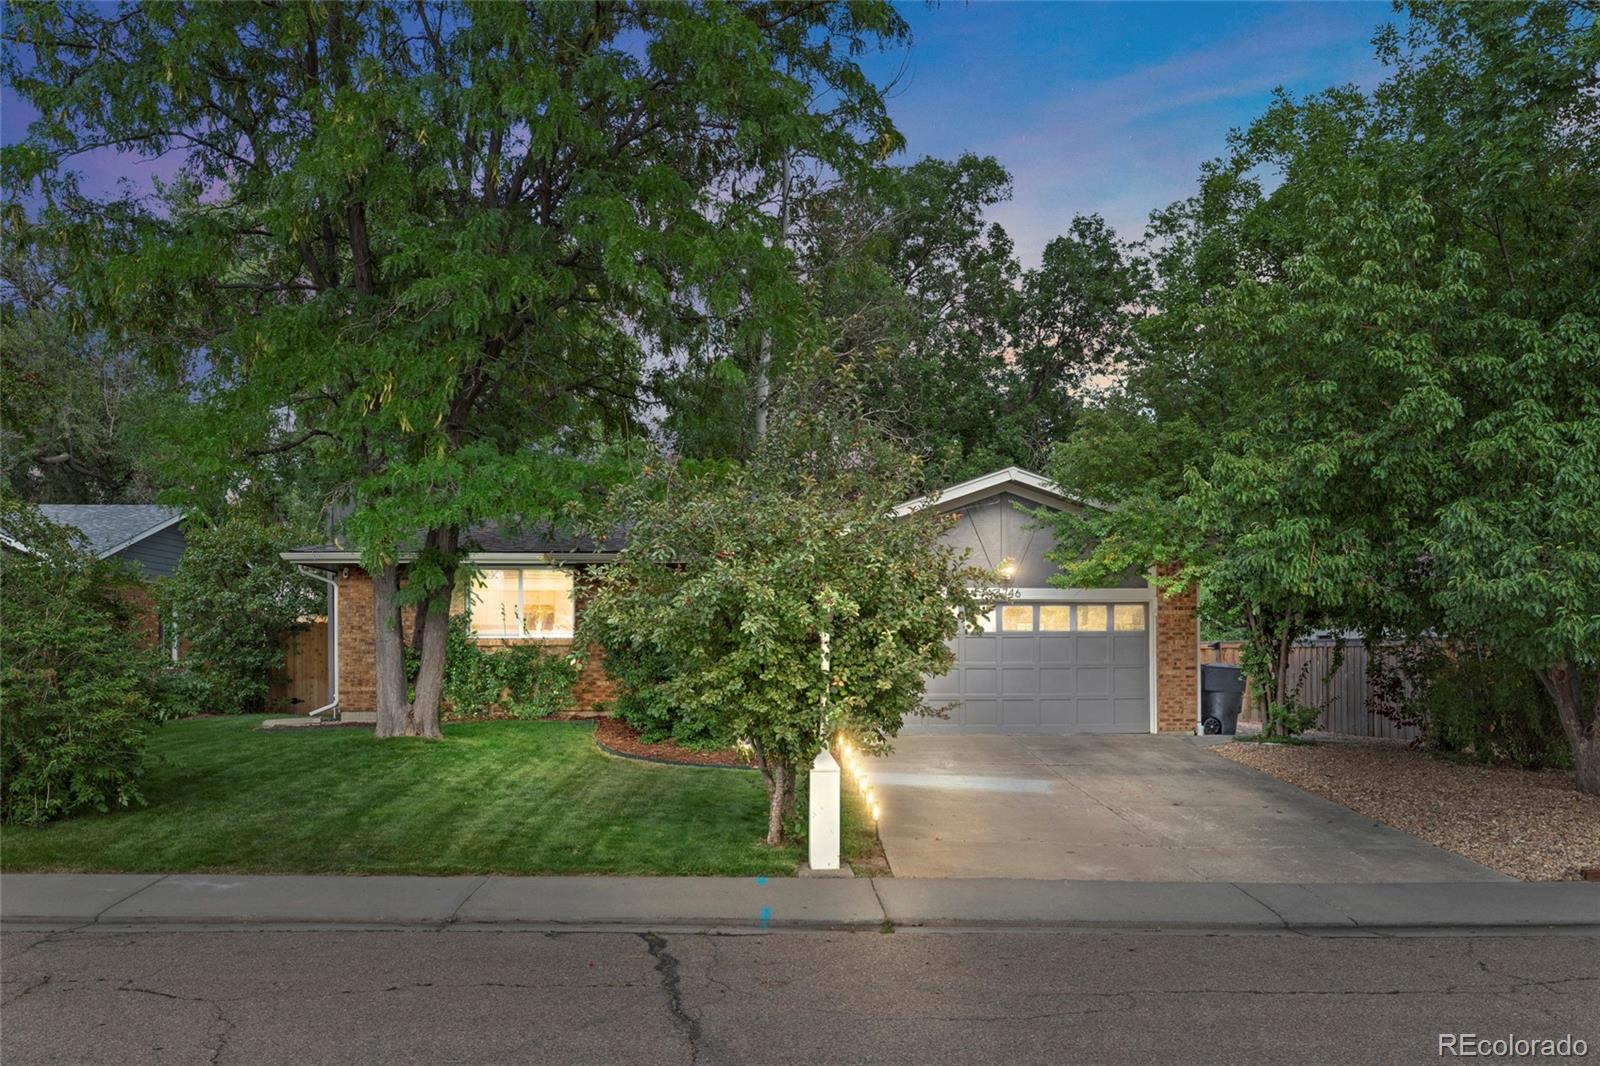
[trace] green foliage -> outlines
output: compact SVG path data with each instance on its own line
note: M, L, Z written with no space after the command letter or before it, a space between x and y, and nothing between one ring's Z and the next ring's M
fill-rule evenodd
M381 601L395 594L442 620L465 529L483 520L559 518L601 475L583 462L600 444L638 433L645 354L693 340L704 323L742 312L749 329L788 327L798 298L787 252L772 241L776 222L750 197L746 179L793 151L846 171L898 144L878 90L856 62L864 48L903 39L906 24L887 2L835 3L785 9L719 4L330 4L19 4L9 9L4 79L43 116L2 157L9 214L20 215L23 196L38 197L41 238L68 263L74 279L69 313L154 365L207 367L189 411L171 427L197 483L236 481L264 459L302 451L348 510L344 531L360 549ZM88 144L184 157L178 175L148 199L84 197L70 164ZM437 706L394 707L405 686L398 636L377 634L380 731L437 734ZM427 541L401 593L391 563L423 533ZM430 676L442 665L442 633L426 634Z
M1533 769L1573 767L1573 751L1563 734L1559 712L1551 696L1535 673L1506 655L1471 642L1422 641L1392 652L1378 665L1385 691L1397 694L1380 712L1421 729L1424 743L1430 750L1492 764L1508 764Z
M128 596L137 584L122 566L95 559L75 544L69 533L42 520L30 509L6 502L0 528L31 551L0 548L0 722L0 821L39 824L89 807L103 811L141 803L146 745L156 720L149 684L154 665L151 655L139 649Z
M572 692L581 671L581 661L574 655L550 650L536 643L508 642L499 647L485 647L474 638L466 613L454 615L448 621L444 686L444 715L447 720L471 719L499 712L520 719L544 718L568 710L572 705ZM408 655L415 664L415 649L408 648Z
M11 492L34 503L152 503L158 481L156 428L182 398L171 385L131 355L107 348L102 338L75 335L65 308L62 272L47 253L34 244L30 227L7 225L0 267L0 462L0 475Z
M831 412L819 396L790 397L751 463L719 474L691 475L669 464L652 468L615 501L631 520L628 547L618 563L601 571L581 624L580 641L601 646L607 666L636 692L657 690L628 709L651 729L694 740L743 738L751 742L768 781L772 811L768 842L781 840L781 815L792 808L794 776L836 731L882 745L921 704L923 675L948 670L959 616L976 618L978 601L968 587L987 580L940 540L942 520L928 514L897 520L890 511L915 476L915 463L861 423ZM822 672L823 634L831 641L831 671Z
M267 710L273 672L284 664L284 638L303 624L305 618L325 611L322 589L279 558L279 552L294 546L287 531L263 525L248 514L234 514L211 528L196 520L185 523L186 547L175 574L157 587L163 615L175 628L184 644L182 655L166 685L170 713L243 713Z
M1291 700L1273 702L1267 705L1264 717L1263 739L1294 738L1316 726L1321 719L1322 709Z
M1234 141L1231 157L1207 166L1198 195L1153 219L1151 250L1159 285L1120 393L1058 452L1051 471L1066 488L1118 503L1113 512L1060 520L1061 560L1072 583L1132 562L1181 562L1180 579L1201 582L1214 623L1238 622L1270 656L1252 678L1286 692L1287 645L1306 629L1333 626L1416 635L1430 630L1482 642L1544 676L1575 750L1594 760L1584 787L1600 790L1600 476L1600 215L1600 28L1582 3L1527 3L1487 5L1413 4L1404 38L1391 29L1376 40L1393 74L1370 95L1345 87L1297 101L1284 96Z

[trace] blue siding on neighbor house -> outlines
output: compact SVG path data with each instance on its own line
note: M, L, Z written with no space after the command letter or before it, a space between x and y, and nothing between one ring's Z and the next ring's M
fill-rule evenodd
M138 541L111 557L136 566L146 577L169 577L174 573L185 546L181 522Z

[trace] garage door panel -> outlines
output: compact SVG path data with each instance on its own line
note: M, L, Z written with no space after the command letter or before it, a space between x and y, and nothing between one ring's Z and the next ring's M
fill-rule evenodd
M1001 701L1003 724L1007 726L1037 726L1040 722L1040 710L1038 701L1031 699L1024 700L1006 699Z
M1118 725L1133 726L1144 728L1148 727L1148 702L1143 698L1118 698L1113 701L1115 721Z
M969 636L962 641L962 646L957 653L963 662L977 664L991 664L997 662L997 649L998 639L992 636Z
M1073 637L1038 637L1039 659L1041 664L1061 665L1070 664L1075 661Z
M968 668L963 671L961 686L963 696L977 695L982 696L995 696L999 694L998 679L998 671L993 668Z
M1000 662L1006 665L1026 665L1031 669L1038 660L1037 638L1007 636L1000 638L997 642L1000 646Z
M1076 671L1068 668L1042 667L1039 672L1039 682L1041 696L1070 695L1075 692L1074 680Z
M1008 667L1002 669L1000 693L1007 697L1024 695L1032 697L1038 695L1038 670L1032 666L1024 667Z
M959 710L962 725L999 725L999 701L994 699L968 699L961 703Z
M1076 672L1076 692L1078 696L1107 696L1111 695L1109 667L1080 667Z
M1119 631L1108 627L1115 615L1113 605L1090 605L1088 609L1039 611L1037 604L1020 603L1041 628L958 634L950 644L957 658L949 674L925 679L925 705L946 711L948 718L923 717L907 725L911 731L946 732L1131 732L1150 728L1149 632ZM1080 616L1107 628L1076 629Z
M1112 662L1117 665L1143 664L1147 662L1148 637L1142 632L1134 635L1120 635L1110 638L1112 643Z
M1134 696L1144 694L1148 683L1148 669L1144 666L1136 667L1117 667L1113 669L1112 690L1117 696Z
M1039 701L1041 726L1054 726L1063 727L1075 725L1074 701L1070 699L1054 699L1046 698Z
M1076 702L1076 712L1077 722L1080 726L1089 725L1108 725L1113 724L1111 700L1107 699L1089 699L1079 698Z
M1110 662L1110 638L1105 636L1082 635L1077 640L1077 657L1076 661L1080 664L1102 664Z

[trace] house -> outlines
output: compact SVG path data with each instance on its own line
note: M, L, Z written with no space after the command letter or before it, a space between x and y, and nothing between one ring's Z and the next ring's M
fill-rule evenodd
M83 536L87 550L96 557L125 563L144 580L158 580L173 575L185 549L183 512L164 506L137 504L42 504L35 509L50 522L77 530ZM128 590L145 646L168 648L176 659L178 650L175 634L164 631L157 607L147 588L133 587Z
M902 516L927 507L961 516L945 536L971 551L975 564L992 568L1014 596L983 621L983 631L955 638L956 665L948 675L928 680L927 703L947 715L909 720L905 732L983 733L988 732L1196 732L1199 706L1198 630L1193 592L1165 599L1139 575L1130 575L1120 588L1061 590L1048 582L1057 569L1044 556L1054 546L1050 534L1020 508L1065 510L1097 505L1070 499L1040 475L1009 467L907 502L896 509ZM469 558L479 569L471 598L459 589L451 613L468 612L470 629L483 644L538 641L563 654L571 648L577 618L584 607L585 571L613 559L622 547L619 536L600 542L547 530L510 534L486 526L468 533ZM282 554L334 588L335 696L341 717L367 719L376 709L371 582L354 550L333 543ZM613 694L598 655L590 654L574 693L581 711L601 711Z
M477 567L471 596L458 584L450 614L468 613L470 632L486 647L535 641L557 655L571 651L578 613L582 607L585 570L615 558L620 546L547 528L512 533L490 525L467 531L468 559ZM333 543L283 552L280 557L328 585L332 654L329 709L345 721L372 719L376 713L376 681L371 577L360 567L359 552ZM604 672L597 649L589 654L572 693L579 713L603 711L613 696L613 682ZM404 612L403 625L408 634L413 617L409 608Z
M1193 591L1165 599L1139 574L1130 574L1118 588L1064 589L1050 585L1057 568L1045 556L1054 546L1052 535L1024 510L1074 511L1101 505L1066 497L1047 478L1012 466L905 503L896 510L903 515L927 508L959 516L945 538L970 551L973 564L994 570L1011 596L982 622L982 632L959 634L953 643L957 663L947 675L928 679L925 702L946 715L908 720L905 733L1024 733L1197 732L1199 717L1198 625Z

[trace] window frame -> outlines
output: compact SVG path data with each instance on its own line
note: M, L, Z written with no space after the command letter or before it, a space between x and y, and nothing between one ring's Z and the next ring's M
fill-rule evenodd
M558 566L541 566L497 565L482 568L474 572L468 583L466 609L469 632L474 640L527 640L570 641L575 638L576 622L576 583L574 574L570 569ZM489 570L516 573L516 605L520 632L496 631L480 631L473 626L473 616L477 601L476 586L479 575ZM529 571L561 573L566 576L568 601L571 606L572 625L567 629L531 630L527 628L528 614L525 575Z

